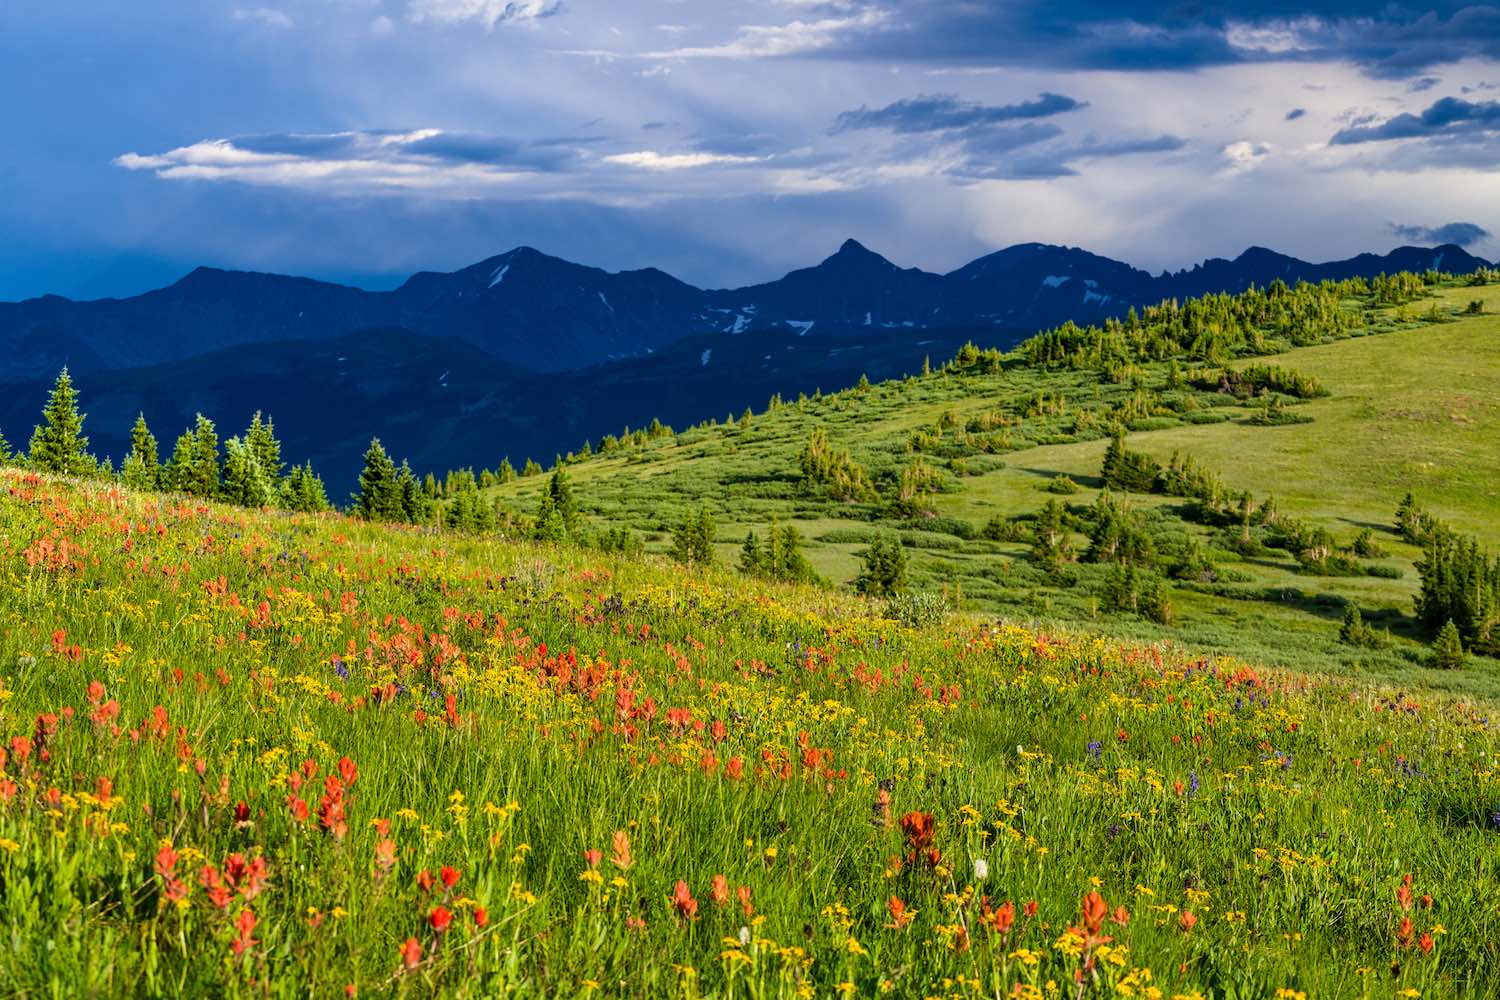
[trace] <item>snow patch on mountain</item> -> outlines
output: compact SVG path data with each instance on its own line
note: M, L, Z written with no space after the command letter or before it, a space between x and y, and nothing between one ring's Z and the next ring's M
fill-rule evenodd
M700 356L700 367L706 367L709 363L712 352L712 347L703 351Z
M508 263L498 268L493 273L489 282L489 287L493 288L500 284L504 279L509 269L510 265Z
M1056 288L1071 280L1070 276L1064 276L1048 275L1042 279L1042 284L1047 287Z

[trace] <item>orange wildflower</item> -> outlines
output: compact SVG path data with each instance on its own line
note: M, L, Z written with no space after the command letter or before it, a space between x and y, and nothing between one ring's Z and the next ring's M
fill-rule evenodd
M612 840L611 862L619 869L628 869L632 866L633 861L629 837L623 829L614 833Z
M673 904L680 915L690 920L696 919L698 910L698 901L694 899L687 883L683 880L678 880L674 888L673 899Z

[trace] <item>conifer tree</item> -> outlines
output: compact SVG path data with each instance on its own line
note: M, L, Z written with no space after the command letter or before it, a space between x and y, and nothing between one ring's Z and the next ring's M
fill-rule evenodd
M176 487L193 496L205 499L218 498L221 489L218 439L214 423L199 412L192 432L187 432L188 442L186 458L176 471ZM174 452L174 464L178 458ZM183 442L179 439L179 449Z
M576 536L580 529L581 518L576 499L573 493L570 479L565 470L560 467L551 475L546 492L557 515L561 520L563 530L570 536Z
M742 545L739 566L741 572L751 575L759 575L763 570L763 563L764 557L759 540L754 530L749 530Z
M861 554L863 568L854 581L854 589L861 594L878 597L892 597L906 590L906 577L907 557L899 539L892 535L879 535L871 541L866 550Z
M173 453L162 473L162 483L164 487L175 491L186 492L190 478L193 459L194 437L191 429L183 431L175 443Z
M1449 620L1440 629L1433 643L1429 662L1432 667L1440 669L1455 669L1462 666L1466 659L1466 654L1459 631L1453 621Z
M28 450L28 458L31 465L40 470L72 475L84 475L94 470L95 464L87 453L88 439L81 433L85 418L77 409L77 392L73 385L68 369L64 367L58 375L42 413L42 423L35 427Z
M396 467L386 452L378 438L373 438L364 458L364 467L359 476L359 489L354 499L353 510L367 520L400 521L405 519Z
M148 427L142 412L132 428L130 449L122 465L122 477L125 483L133 488L146 490L155 489L161 485L162 471L159 460L158 443Z
M1368 634L1368 628L1365 624L1358 606L1351 601L1346 607L1345 613L1340 627L1339 640L1346 645L1363 646L1367 644Z
M1029 558L1051 574L1061 573L1063 565L1072 559L1074 553L1064 521L1064 510L1060 502L1054 499L1047 502L1037 516L1033 531L1033 542Z
M517 476L516 471L507 456L502 462L498 472L498 480L500 484L504 484L509 483L515 480Z
M418 480L407 461L404 459L397 475L397 483L400 494L401 509L403 519L411 523L426 524L432 516L433 500L428 494L422 483Z
M222 496L229 501L246 507L259 508L269 503L273 496L272 488L251 445L237 437L231 437L225 441L225 457L223 469Z
M0 432L0 464L8 464L15 458L12 447L2 432Z
M281 456L281 444L275 435L273 421L268 417L263 420L261 411L256 411L243 439L253 453L268 483L275 485L281 480L284 468Z
M671 557L680 563L707 566L713 564L715 555L713 545L717 528L706 505L701 507L696 515L687 515L674 532Z
M320 513L330 508L323 482L313 471L309 462L303 466L294 466L282 486L280 502L285 509L310 513Z

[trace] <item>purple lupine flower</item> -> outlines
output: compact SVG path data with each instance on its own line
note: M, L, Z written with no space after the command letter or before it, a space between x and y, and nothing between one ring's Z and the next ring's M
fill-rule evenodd
M1089 755L1096 761L1100 759L1102 752L1102 741L1089 741L1086 748Z

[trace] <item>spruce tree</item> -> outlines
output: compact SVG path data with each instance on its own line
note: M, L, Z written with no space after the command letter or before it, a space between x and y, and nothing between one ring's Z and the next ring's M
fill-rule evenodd
M569 536L577 536L581 526L581 516L572 489L570 479L564 469L559 466L549 479L546 493L556 514L560 518L563 529Z
M403 460L401 467L397 475L397 483L400 494L402 515L403 519L411 523L426 524L432 516L433 500L428 494L422 482L418 480L407 461Z
M871 541L868 547L861 555L864 567L853 583L855 590L862 594L878 597L890 597L902 593L906 588L906 577L907 557L899 539L892 535L879 535Z
M1455 669L1462 666L1466 659L1466 654L1458 628L1450 619L1441 628L1433 642L1429 662L1432 667L1440 669Z
M0 464L8 464L15 458L11 445L2 432L0 432Z
M225 457L223 469L222 496L230 502L253 508L263 507L271 501L274 493L254 450L250 444L237 437L231 437L225 441Z
M162 474L162 484L165 488L175 491L186 492L190 481L193 459L194 437L192 430L185 430L176 441L172 455Z
M294 466L282 485L280 503L286 509L310 513L319 513L329 509L329 504L323 482L313 471L309 462L303 466Z
M353 510L366 520L397 521L405 520L396 468L378 438L373 438L365 454L364 467L359 476L359 489L354 499Z
M1073 558L1073 551L1067 527L1064 522L1064 509L1060 502L1054 499L1047 502L1037 516L1033 529L1033 542L1030 554L1030 559L1050 574L1060 573L1064 564Z
M706 505L700 507L696 515L687 515L674 532L671 556L678 562L689 565L712 565L715 555L713 545L716 532L714 520Z
M213 499L219 496L221 488L219 458L219 443L214 423L199 412L192 432L188 459L179 487L188 494L205 499Z
M279 483L284 471L281 455L281 444L275 435L273 421L268 417L263 420L261 411L256 411L243 439L253 453L267 481L273 485Z
M28 458L31 465L39 470L72 475L84 475L94 470L95 464L87 453L88 439L81 433L85 416L77 409L77 392L73 385L68 369L64 367L57 378L42 413L42 423L35 427L28 450Z
M763 570L763 554L756 532L749 530L742 545L739 566L741 572L751 575L759 575Z
M141 412L132 428L130 450L122 464L122 477L127 485L133 488L146 490L158 488L161 483L162 471L159 460L158 445Z
M1351 601L1346 607L1345 613L1339 631L1339 639L1341 643L1354 646L1366 646L1368 641L1368 628L1365 624L1358 606Z

